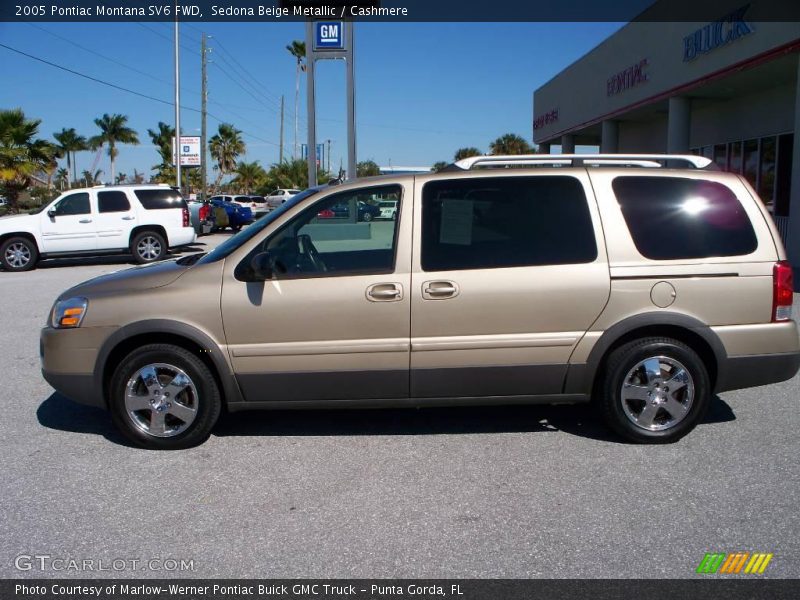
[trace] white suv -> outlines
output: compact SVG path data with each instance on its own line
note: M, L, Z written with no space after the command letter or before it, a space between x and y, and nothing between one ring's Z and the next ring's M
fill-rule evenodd
M272 210L278 207L296 195L300 193L300 190L296 189L277 189L269 194L266 198L268 208Z
M138 263L149 263L163 258L169 248L190 244L197 238L190 221L187 205L180 193L164 184L140 185L102 186L67 191L34 214L13 215L0 218L0 265L8 271L26 271L34 268L39 259L60 256L95 255L130 252Z

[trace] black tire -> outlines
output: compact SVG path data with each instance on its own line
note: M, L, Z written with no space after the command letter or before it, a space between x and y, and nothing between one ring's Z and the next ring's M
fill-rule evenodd
M366 222L370 222L373 220L373 216L372 213L368 212L367 212L363 214L362 221Z
M677 441L692 430L705 417L711 401L710 379L705 364L695 351L680 341L664 337L651 337L629 342L617 348L609 355L603 377L598 386L600 406L605 421L609 427L627 440L638 443L669 443ZM648 368L642 364L648 359L658 359L658 363L650 363L652 374L659 373L651 379L647 374ZM623 400L623 385L631 391L625 393L627 398ZM671 392L668 387L671 381L676 381ZM687 373L688 377L680 375L681 369ZM647 399L633 397L640 395Z
M183 348L169 344L149 344L133 351L120 362L111 379L108 402L113 422L127 439L143 448L163 450L184 449L198 445L207 439L221 412L222 400L215 378L205 363L192 353ZM135 417L131 415L126 407L126 397L128 384L141 368L156 364L167 365L182 370L194 386L193 390L182 391L183 398L190 398L195 414L194 419L182 430L168 437L160 437L147 432L135 419L146 421L152 411L148 408L137 412ZM159 380L169 381L169 368L159 372ZM179 430L182 423L173 416L170 423ZM139 384L146 398L149 392ZM171 416L168 410L165 419Z
M239 224L234 226L232 224L231 229L234 233L235 233L239 232L242 228L242 226L243 225Z
M27 237L12 237L0 244L0 263L5 270L13 272L21 272L31 270L35 268L39 257L38 249L35 243Z
M132 239L130 249L135 261L140 264L145 264L155 262L162 259L166 256L168 249L167 243L162 234L152 230L139 231Z

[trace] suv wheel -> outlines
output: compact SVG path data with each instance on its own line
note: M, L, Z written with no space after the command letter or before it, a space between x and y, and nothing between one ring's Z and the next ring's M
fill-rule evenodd
M143 264L157 261L163 258L167 252L167 245L163 236L157 232L151 231L144 231L137 234L133 239L131 243L131 251L136 262Z
M113 375L110 386L109 405L114 423L129 440L142 447L156 449L182 449L198 445L207 439L221 412L222 401L214 376L201 360L183 348L167 344L151 344L135 350L122 360Z
M0 247L0 262L6 270L19 272L31 270L35 267L38 260L38 251L34 242L27 238L23 237L12 237L4 242Z
M601 402L604 419L611 428L628 440L639 443L667 443L676 441L691 431L704 416L710 404L710 383L706 367L696 352L681 342L668 338L647 338L627 343L613 351L609 357L605 376L601 388Z

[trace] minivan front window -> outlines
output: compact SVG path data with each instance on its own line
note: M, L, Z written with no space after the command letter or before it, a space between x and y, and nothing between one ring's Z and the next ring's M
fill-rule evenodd
M310 188L288 200L275 209L223 243L207 254L202 259L198 261L198 264L205 264L215 262L225 258L262 231L276 219L302 201L314 195L327 186L320 186L322 187Z

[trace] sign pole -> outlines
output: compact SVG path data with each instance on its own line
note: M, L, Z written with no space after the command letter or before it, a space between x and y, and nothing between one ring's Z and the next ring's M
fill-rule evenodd
M357 175L356 150L355 107L354 55L354 26L353 21L345 21L346 67L347 120L348 130L348 162L347 173L348 179L355 179Z
M175 138L176 142L175 146L176 164L176 184L179 190L181 190L181 162L180 157L181 153L180 142L180 79L179 56L179 29L178 14L176 9L175 17L174 32L174 55L175 77Z
M306 23L307 89L307 112L308 116L307 133L308 155L307 159L308 171L308 187L314 187L317 185L316 148L316 130L315 107L315 72L316 52L314 48L314 22L309 19Z

